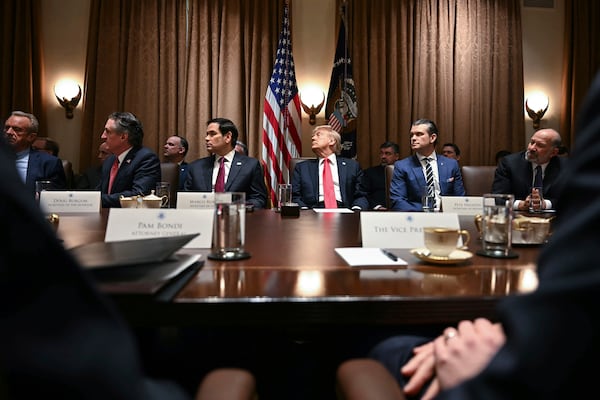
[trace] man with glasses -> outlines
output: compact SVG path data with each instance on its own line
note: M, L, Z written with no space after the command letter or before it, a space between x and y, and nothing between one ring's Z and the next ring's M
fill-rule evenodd
M22 111L13 111L6 121L4 127L4 133L8 142L12 147L16 156L16 166L20 177L33 197L35 193L35 182L39 180L47 180L51 182L51 189L58 190L62 190L66 189L66 178L62 163L60 159L46 152L33 149L32 145L36 138L39 130L39 123L37 118L32 114L26 113Z

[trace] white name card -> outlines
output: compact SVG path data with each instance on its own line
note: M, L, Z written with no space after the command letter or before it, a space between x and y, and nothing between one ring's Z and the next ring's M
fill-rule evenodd
M214 192L177 192L177 209L214 209L215 201Z
M424 247L423 233L422 227L439 227L460 228L458 215L454 213L434 213L412 212L382 212L378 211L370 212L360 212L362 247L396 248L408 248L408 249Z
M76 213L99 213L101 209L101 191L42 191L40 194L40 207L43 212L48 213L61 213L65 212Z
M483 197L479 196L441 196L443 212L455 213L459 215L463 215L474 216L483 213Z
M195 233L200 233L197 237L184 246L184 248L211 248L214 210L150 209L110 208L105 238L106 242L174 236Z

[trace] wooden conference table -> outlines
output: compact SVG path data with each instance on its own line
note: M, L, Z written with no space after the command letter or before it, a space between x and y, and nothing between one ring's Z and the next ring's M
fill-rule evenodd
M311 210L302 210L299 218L283 218L273 210L257 210L246 215L246 249L251 255L250 259L235 261L218 261L207 259L208 249L184 249L185 252L201 253L205 264L169 302L121 302L119 306L132 323L186 326L306 326L319 327L352 325L377 326L451 324L463 319L479 317L496 318L495 305L502 297L531 290L537 285L536 262L540 246L514 248L519 255L517 259L495 259L475 255L463 264L447 266L431 265L420 261L406 249L392 249L394 253L409 263L401 268L378 267L352 268L333 250L337 247L360 247L360 213L317 213ZM100 214L65 214L60 216L58 233L67 248L104 239L108 210L104 208ZM472 239L468 249L473 253L481 247L472 216L460 216L461 227L470 231Z

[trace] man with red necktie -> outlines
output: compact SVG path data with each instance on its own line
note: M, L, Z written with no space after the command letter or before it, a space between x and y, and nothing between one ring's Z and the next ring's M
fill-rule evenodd
M366 192L362 186L362 176L363 172L358 162L352 159L337 156L341 150L341 135L329 125L322 125L315 128L312 135L312 149L317 158L296 164L292 177L293 202L297 203L303 208L351 208L355 210L367 210L369 206Z

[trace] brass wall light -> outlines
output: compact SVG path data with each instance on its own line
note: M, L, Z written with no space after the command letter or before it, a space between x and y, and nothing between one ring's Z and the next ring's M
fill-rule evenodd
M322 96L322 100L319 104L315 106L315 105L319 98L319 91L310 89L300 96L300 98L302 107L305 113L309 115L309 124L314 125L316 124L316 116L322 109L324 105L325 101L325 93L321 91ZM305 104L304 99L311 105L310 107Z
M531 95L526 99L525 104L525 108L529 117L533 120L533 127L536 131L540 128L540 124L541 120L545 114L548 109L549 105L549 101L548 96L541 93L536 93Z
M60 105L65 108L66 118L71 119L73 118L73 111L77 106L82 96L82 90L78 83L74 81L70 80L63 80L54 85L54 92L57 99Z

